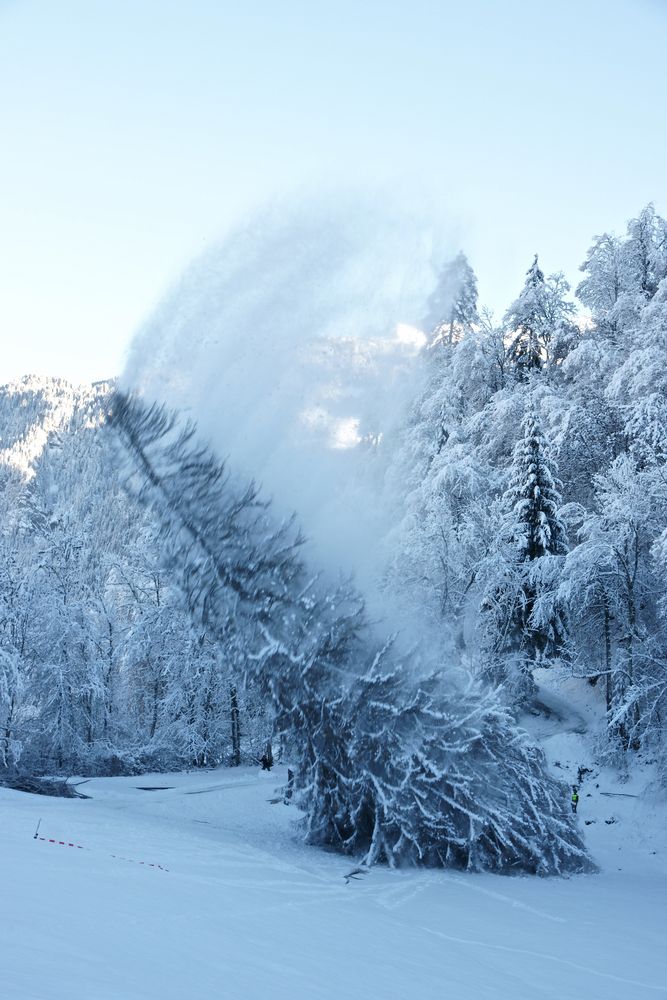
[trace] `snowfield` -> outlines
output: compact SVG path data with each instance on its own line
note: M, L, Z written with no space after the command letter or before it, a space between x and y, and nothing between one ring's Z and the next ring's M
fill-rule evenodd
M301 845L294 833L294 808L268 802L286 772L278 768L269 774L243 769L91 780L81 788L90 800L62 800L0 789L0 883L2 887L0 994L4 1000L301 1000L436 1000L637 1000L667 996L667 846L664 805L650 808L635 788L614 786L611 777L582 787L580 821L595 819L585 830L601 874L548 880L444 872L375 870L345 884L354 861ZM32 837L40 817L40 836L82 845L83 851ZM577 736L560 737L561 757ZM172 786L149 792L136 786Z

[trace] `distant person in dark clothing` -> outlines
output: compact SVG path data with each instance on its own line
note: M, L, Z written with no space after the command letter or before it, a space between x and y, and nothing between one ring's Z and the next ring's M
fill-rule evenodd
M571 803L572 809L572 813L576 815L579 799L578 789L576 785L574 785L572 787Z
M268 740L264 753L260 759L260 763L263 770L269 771L273 767L274 761L271 742Z

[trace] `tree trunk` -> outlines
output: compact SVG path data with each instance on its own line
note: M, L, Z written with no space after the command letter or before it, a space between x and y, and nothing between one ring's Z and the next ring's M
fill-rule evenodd
M234 684L230 689L231 730L232 753L231 762L231 766L239 766L241 762L241 746L240 717L237 688Z
M605 651L606 707L608 731L611 731L611 720L613 712L613 685L610 628L610 617L608 608L605 601L604 607L603 630Z

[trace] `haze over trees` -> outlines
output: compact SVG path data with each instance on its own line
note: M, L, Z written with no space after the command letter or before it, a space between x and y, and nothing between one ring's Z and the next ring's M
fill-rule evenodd
M279 518L256 484L240 482L177 413L145 404L105 383L81 391L56 380L25 379L0 391L0 773L120 773L253 762L269 747L295 769L294 790L307 840L375 861L542 873L583 870L590 866L577 829L564 807L566 793L514 719L536 705L542 672L576 677L602 691L607 733L599 757L625 769L650 756L667 775L667 223L648 205L620 237L597 236L586 257L576 295L591 314L581 317L562 274L545 275L536 256L523 286L499 323L479 307L475 273L462 253L446 266L426 309L427 345L418 357L419 391L399 432L367 453L387 447L388 483L400 483L403 516L392 526L381 587L418 622L429 639L408 649L383 623L371 623L354 582L329 579L306 560L297 520Z

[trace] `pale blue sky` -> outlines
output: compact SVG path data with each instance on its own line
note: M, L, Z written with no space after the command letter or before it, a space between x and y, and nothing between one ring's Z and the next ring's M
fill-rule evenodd
M428 190L456 228L478 274L482 298L500 311L519 289L535 250L547 270L563 269L573 282L593 233L622 227L650 199L667 215L667 0L470 0L457 4L442 0L253 0L0 0L0 381L32 370L83 380L117 373L129 337L183 266L245 211L286 190L354 182Z

